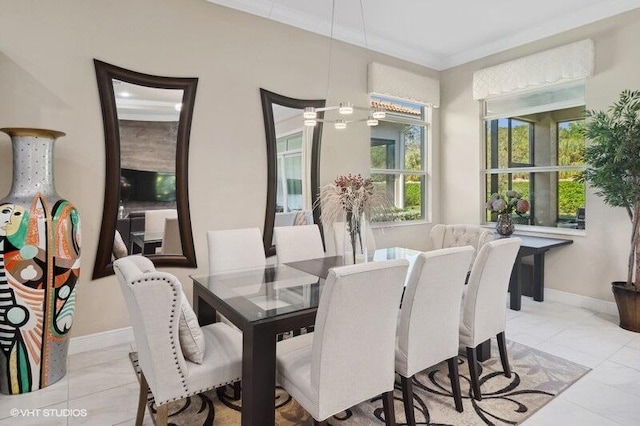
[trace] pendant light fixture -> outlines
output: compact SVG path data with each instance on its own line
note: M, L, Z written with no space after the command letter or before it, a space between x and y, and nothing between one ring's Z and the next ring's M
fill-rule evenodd
M377 126L380 119L384 119L387 113L382 109L374 109L356 106L349 102L342 102L337 106L329 106L321 108L306 107L303 113L304 126L315 126L317 122L328 123L333 123L335 129L341 130L346 129L348 123L361 122L365 122L368 127ZM331 25L329 47L329 57L327 87L327 92L330 84L332 50L336 0L332 1ZM368 43L364 15L363 0L360 0L360 6L365 44L365 49L368 49ZM327 118L327 114L324 115L325 118L318 118L318 112L329 112L336 111L339 117L332 119ZM362 111L367 113L366 118L354 118L356 111Z

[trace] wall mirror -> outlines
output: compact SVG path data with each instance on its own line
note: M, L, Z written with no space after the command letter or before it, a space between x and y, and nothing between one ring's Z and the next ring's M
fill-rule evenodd
M307 100L291 98L262 89L261 93L267 148L268 170L267 181L268 185L263 238L266 256L276 255L276 248L273 243L273 229L277 226L288 226L317 223L321 229L319 208L313 210L313 203L319 193L319 169L322 123L318 122L314 127L304 126L303 113L306 107L323 108L326 100Z
M106 180L103 215L98 248L93 273L93 280L113 273L112 263L115 258L138 253L148 257L157 265L168 266L197 267L192 233L188 197L188 149L197 78L175 78L149 75L124 69L98 60L94 60L104 125L106 156Z

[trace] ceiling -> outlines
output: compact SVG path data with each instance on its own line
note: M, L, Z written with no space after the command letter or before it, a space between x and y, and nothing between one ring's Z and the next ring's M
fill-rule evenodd
M393 0L335 0L335 11L332 18L334 0L207 0L207 1L246 12L327 36L333 32L333 38L438 70L442 70L593 22L640 7L640 0Z

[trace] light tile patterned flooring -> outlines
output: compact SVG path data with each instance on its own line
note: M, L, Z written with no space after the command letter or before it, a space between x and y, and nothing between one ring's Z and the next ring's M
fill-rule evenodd
M616 317L553 302L536 303L525 296L521 312L507 311L507 338L592 368L589 373L527 420L525 426L549 425L556 426L578 425L583 426L640 425L640 335L618 328ZM123 344L106 349L69 356L68 375L57 383L40 391L18 396L0 396L0 425L133 425L136 411L138 384L127 355L133 348L133 344ZM11 417L11 409L32 409L29 417ZM57 417L66 414L65 409L75 413L86 409L87 416ZM144 425L153 425L147 413ZM42 409L37 414L34 409Z

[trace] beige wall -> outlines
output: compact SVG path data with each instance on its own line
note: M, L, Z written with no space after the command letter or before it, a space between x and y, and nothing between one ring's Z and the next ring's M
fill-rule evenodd
M442 216L447 223L479 223L482 203L480 161L481 135L480 104L472 99L472 77L475 70L590 37L595 43L596 63L594 76L586 81L586 103L588 109L605 109L616 100L622 89L640 89L640 50L637 45L640 38L640 9L625 14L457 67L441 73L442 107L441 127L442 195ZM601 299L612 300L610 281L625 280L628 243L630 236L630 223L623 209L613 209L603 204L601 199L590 190L587 195L587 233L585 237L575 236L573 245L552 251L547 256L546 287Z
M57 143L55 154L56 184L59 193L78 206L82 219L82 267L73 337L128 326L128 317L115 277L90 281L102 213L105 159L102 120L92 59L96 58L121 67L149 74L199 78L190 143L190 203L199 269L168 269L181 279L188 293L192 292L189 274L208 271L206 230L240 227L263 226L266 195L266 153L259 88L298 98L326 98L332 104L345 100L361 105L367 104L366 64L373 60L435 78L438 72L334 41L332 50L330 86L327 92L328 39L287 26L211 4L201 0L21 1L0 1L0 127L37 127L61 130L68 134ZM355 126L338 134L332 127L324 130L321 164L321 183L328 183L341 173L369 173L368 127ZM425 248L428 225L388 228L379 236L382 244ZM8 136L0 135L0 195L8 193L11 181L11 150Z

